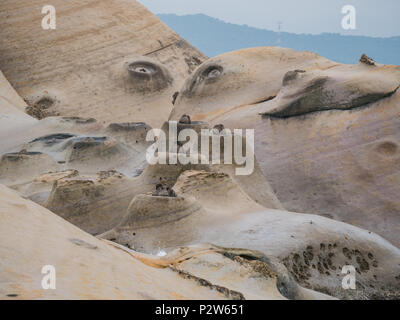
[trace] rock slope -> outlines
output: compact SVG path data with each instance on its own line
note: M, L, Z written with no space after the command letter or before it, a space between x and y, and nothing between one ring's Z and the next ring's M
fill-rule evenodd
M183 114L190 114L194 120L208 121L211 125L222 124L227 128L244 128L255 129L255 152L261 169L284 207L290 211L315 213L353 224L377 232L398 246L400 245L399 228L400 222L399 181L399 103L400 67L380 64L364 55L356 65L341 65L309 52L298 52L288 49L267 47L246 49L224 54L207 61L187 80L180 93L170 117L171 121L179 118Z
M54 1L58 14L57 30L48 33L40 29L40 5L23 0L20 7L6 0L0 4L0 16L7 14L0 22L0 91L0 299L366 299L399 299L400 284L399 217L398 87L400 82L400 67L381 65L364 55L356 65L341 65L311 53L278 48L253 48L225 54L209 60L170 30L136 1ZM171 122L179 131L208 129L207 138L234 139L235 135L223 129L255 129L255 148L251 148L251 139L239 137L242 149L255 155L253 172L247 176L236 175L236 170L244 167L239 162L201 164L203 157L214 158L212 142L207 154L193 155L189 164L149 164L146 153L151 143L145 139L151 128L162 128L167 135ZM41 288L41 268L53 264L57 271L57 291L47 291ZM356 268L357 290L344 290L342 268L351 264ZM183 153L159 150L158 155L171 159ZM226 146L222 144L216 147L225 156Z

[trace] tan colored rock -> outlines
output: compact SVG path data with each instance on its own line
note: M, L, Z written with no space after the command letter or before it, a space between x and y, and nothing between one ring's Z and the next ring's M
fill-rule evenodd
M16 185L20 183L30 181L42 174L53 170L57 170L58 166L54 159L48 155L40 152L32 152L20 151L22 152L8 153L1 156L0 161L0 178L2 182L11 185Z
M201 299L205 300L234 299L330 299L325 295L308 291L298 286L281 265L269 264L263 268L275 270L267 273L250 266L242 267L245 263L226 258L222 254L230 251L233 259L239 252L207 245L186 248L162 258L138 253L111 243L99 240L86 233L33 202L22 199L14 192L0 184L0 261L0 299L165 299ZM41 273L43 266L54 265L56 272L56 290L44 290L41 285L44 275ZM201 267L209 259L218 261L220 279L210 275L207 266ZM253 289L254 277L258 277L261 286ZM246 273L239 273L245 267Z
M398 195L400 191L399 161L399 103L400 67L380 64L371 65L360 62L354 65L344 65L332 62L312 53L267 47L246 49L224 54L207 61L187 80L180 93L170 117L171 121L176 120L183 114L190 114L193 120L208 121L210 125L223 124L227 128L255 128L255 153L261 169L285 209L292 211L318 214L374 231L399 246L400 204ZM222 70L218 76L208 79L202 75L211 67Z
M16 90L29 104L28 112L39 117L54 115L94 118L107 125L114 122L141 121L158 128L168 116L172 108L171 100L174 92L178 91L187 75L199 64L207 58L172 31L155 16L135 0L121 0L105 1L85 0L78 3L56 0L51 3L56 9L56 30L43 30L40 23L44 17L41 13L43 4L22 0L17 8L14 1L5 0L0 3L0 12L7 12L0 21L0 68ZM20 110L25 111L24 106L19 106Z

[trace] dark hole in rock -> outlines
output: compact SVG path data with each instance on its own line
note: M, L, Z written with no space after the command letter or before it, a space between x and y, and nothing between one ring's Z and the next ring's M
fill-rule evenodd
M131 74L136 75L153 75L159 72L160 68L152 63L150 62L144 61L140 61L142 62L134 62L128 65L128 70Z
M80 246L84 247L88 249L98 249L98 247L87 242L79 239L69 239L71 242L78 246Z
M113 131L135 131L139 129L151 130L150 129L152 128L150 126L143 122L127 122L125 123L111 123L108 128Z
M202 121L196 121L192 120L191 123L193 125L203 125L208 124L206 122Z
M38 100L32 104L27 107L26 106L25 112L31 116L39 120L51 116L57 116L60 114L59 113L55 111L49 109L54 109L56 102L53 98L49 97L43 97Z
M78 124L86 124L93 123L97 122L97 120L93 118L89 118L71 117L62 117L63 120L68 121L74 122Z
M67 133L59 133L55 134L52 134L40 137L30 141L30 143L39 142L44 142L47 144L51 144L59 142L61 140L65 140L70 138L75 137L75 135Z
M216 125L212 128L218 132L220 132L224 130L225 129L223 124L218 124Z
M168 71L165 67L149 61L137 61L130 63L127 67L127 71L129 72L130 80L126 83L126 87L128 91L134 92L149 93L163 90L171 84L173 80Z

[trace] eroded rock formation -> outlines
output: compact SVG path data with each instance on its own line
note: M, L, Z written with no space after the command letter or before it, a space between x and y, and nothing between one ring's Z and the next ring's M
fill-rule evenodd
M19 7L0 23L0 67L7 77L0 73L0 299L394 299L400 298L399 203L399 101L400 67L381 65L364 54L356 65L340 65L312 53L279 48L252 48L225 54L209 60L168 28L136 1L82 1L78 3L54 0L54 5L64 13L59 17L57 30L48 34L39 28L40 11L31 10L32 19L23 21ZM172 122L179 133L189 129L200 135L205 129L210 142L209 154L193 155L188 164L167 162L186 150L158 151L155 156L165 156L167 164L147 162L146 154L152 142L145 139L152 128L162 128L170 146L169 129ZM241 137L241 151L255 153L254 170L248 175L236 175L240 163L201 163L204 156L214 160L212 139L236 138L233 129L255 129L255 148L246 148L252 143ZM41 290L41 268L50 261L56 265L58 275L56 292ZM357 278L357 290L342 290L342 270L344 265L354 265ZM6 9L13 5L13 1L3 0L0 7ZM220 144L218 159L229 149ZM35 5L30 2L23 1L27 13ZM78 10L90 18L81 22Z
M399 101L400 67L367 62L371 59L364 56L356 65L343 65L325 59L313 53L268 47L239 50L210 59L200 66L196 72L186 80L169 119L176 120L183 114L191 114L193 120L208 121L211 126L222 123L227 128L244 128L255 129L255 152L261 169L283 206L290 211L315 213L359 226L378 233L398 246L400 242L398 234L400 203L398 198L400 182L398 172L399 154ZM212 78L205 77L211 69L218 70Z

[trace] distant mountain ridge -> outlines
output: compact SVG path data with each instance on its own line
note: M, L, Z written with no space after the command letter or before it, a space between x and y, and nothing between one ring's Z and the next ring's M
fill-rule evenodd
M173 14L158 14L159 18L182 37L190 42L205 54L211 57L227 52L244 48L262 46L278 46L278 33L273 31L251 27L244 25L238 25L229 23L201 14L180 16ZM344 36L339 34L323 33L319 35L303 34L297 34L282 32L280 46L302 51L311 51L334 61L351 64L355 64L363 53L371 57L379 63L388 64L400 65L400 36L387 38L379 38L360 36Z

